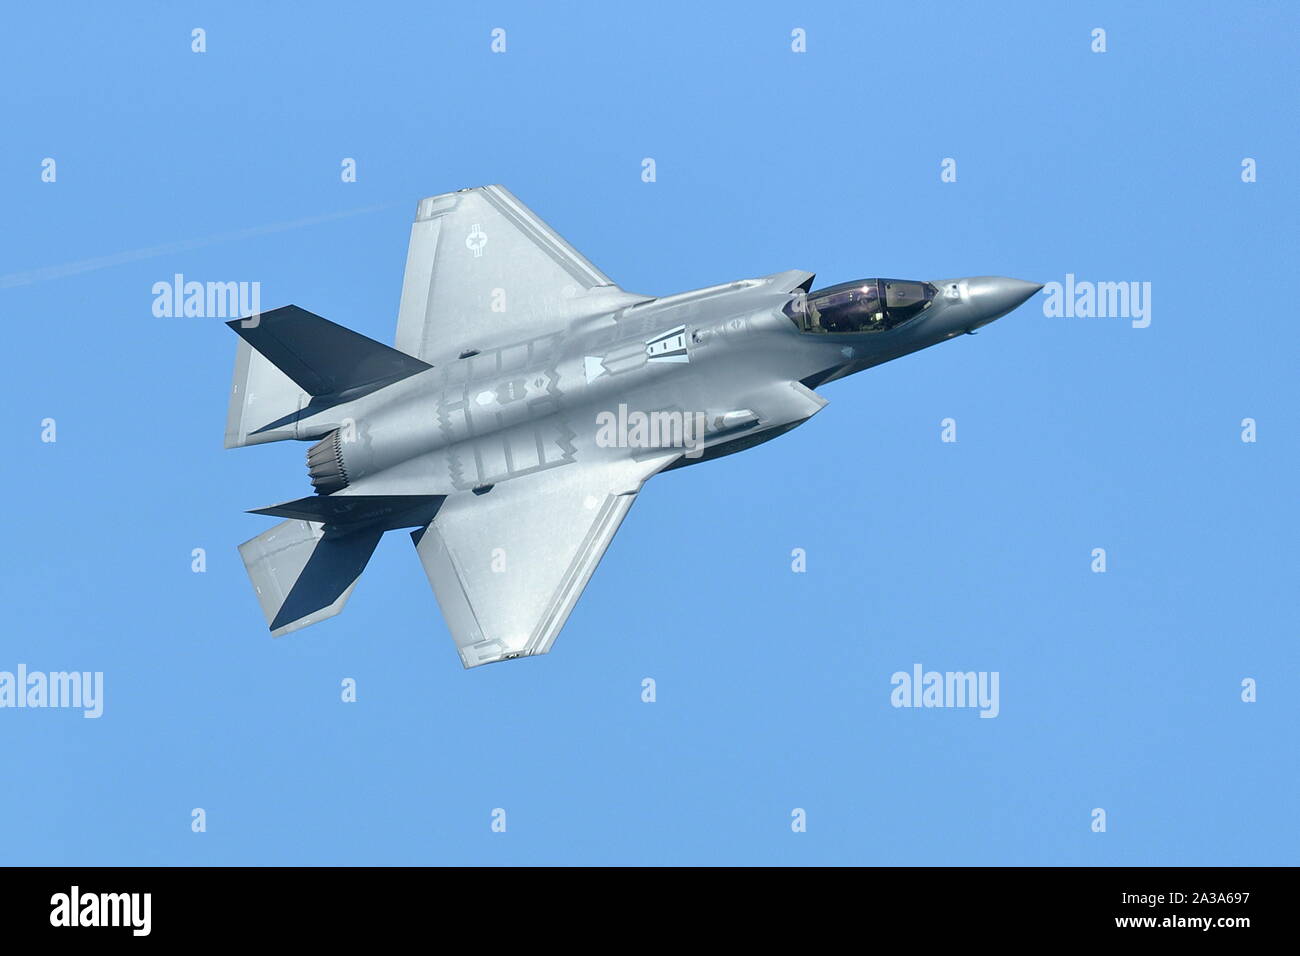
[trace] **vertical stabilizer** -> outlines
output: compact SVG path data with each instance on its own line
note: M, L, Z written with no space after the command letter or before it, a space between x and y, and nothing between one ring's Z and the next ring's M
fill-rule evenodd
M285 521L241 545L239 549L273 635L280 636L335 615L341 611L372 554L382 533L378 528L365 528L345 533L326 533L322 524L295 519Z

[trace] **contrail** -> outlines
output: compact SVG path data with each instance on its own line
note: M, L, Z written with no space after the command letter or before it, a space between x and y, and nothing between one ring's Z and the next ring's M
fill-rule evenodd
M361 208L250 228L203 238L185 240L149 247L125 251L109 255L0 276L0 289L11 288L115 266L159 256L187 251L224 242L241 240L300 228L390 208L400 204L392 202Z

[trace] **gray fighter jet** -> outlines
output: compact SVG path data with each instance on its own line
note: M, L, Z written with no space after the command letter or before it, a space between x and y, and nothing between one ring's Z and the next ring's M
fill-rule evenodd
M1041 286L999 276L920 281L869 278L812 291L813 273L792 270L659 298L625 292L504 188L489 186L426 198L419 203L410 239L394 349L292 305L228 323L240 336L225 439L226 448L290 439L313 442L306 459L315 495L254 511L287 519L239 547L273 635L281 635L340 613L383 532L409 528L416 548L465 667L547 653L645 480L661 472L752 448L807 421L827 403L813 390L828 382L975 330L1016 308Z

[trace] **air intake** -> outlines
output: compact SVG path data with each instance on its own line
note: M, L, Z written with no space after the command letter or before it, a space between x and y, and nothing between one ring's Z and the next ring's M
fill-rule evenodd
M349 482L343 459L339 430L331 432L309 449L307 456L309 475L316 494L329 495L348 486Z

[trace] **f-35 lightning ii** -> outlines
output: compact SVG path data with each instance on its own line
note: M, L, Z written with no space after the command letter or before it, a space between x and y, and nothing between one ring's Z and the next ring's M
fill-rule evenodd
M240 335L225 440L226 448L283 440L311 441L306 464L316 494L253 512L287 519L239 547L273 635L293 631L340 613L384 531L408 528L465 667L547 653L644 482L658 473L752 448L804 423L827 403L814 390L823 384L978 329L1019 306L1042 286L1006 277L972 277L923 281L869 278L812 290L814 274L793 270L663 297L626 293L503 187L487 186L422 199L412 229L393 348L292 305L227 323Z

